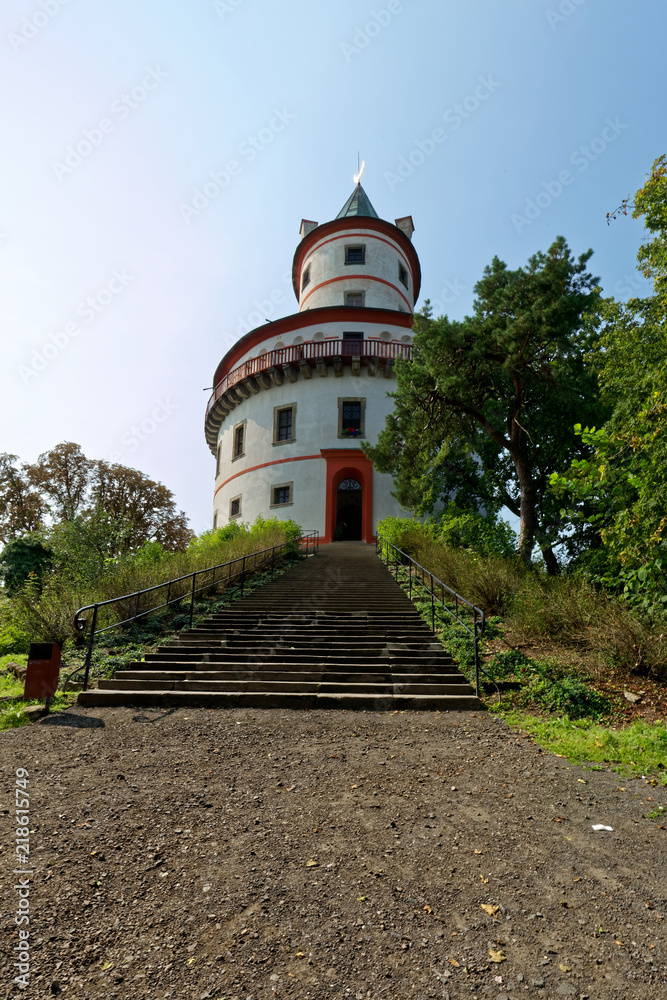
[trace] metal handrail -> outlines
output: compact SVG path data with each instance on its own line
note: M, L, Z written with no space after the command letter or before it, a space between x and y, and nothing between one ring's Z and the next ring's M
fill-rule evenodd
M398 569L400 565L410 564L409 579L409 596L412 601L412 584L413 578L429 593L431 600L431 629L435 633L435 604L437 603L471 635L474 641L475 693L479 698L479 674L481 667L479 647L485 628L485 615L484 611L461 596L397 546L378 535L376 539L376 552L381 559L386 552L386 563L391 572L390 554L394 553L394 575L398 580ZM465 606L472 611L472 628L458 616L460 604ZM453 598L455 611L446 605L444 596L445 592ZM417 577L413 572L413 566L421 572L422 577ZM435 594L434 583L440 590L440 597ZM424 581L424 577L429 577L429 587ZM396 558L396 554L402 558Z
M178 603L188 596L190 601L189 616L189 628L193 627L194 599L197 594L240 578L241 594L243 594L246 574L270 562L272 580L277 558L281 558L297 546L299 551L307 555L319 551L319 530L305 531L298 538L239 557L221 564L196 571L132 593L81 607L74 615L74 625L78 632L85 633L88 619L82 617L83 613L92 611L92 618L86 641L86 659L83 667L85 671L83 690L87 690L95 636L115 628L128 624L154 612ZM102 628L96 629L99 609L121 602L134 602L134 613ZM140 611L141 597L167 587L166 601ZM177 596L171 597L172 586L190 581ZM212 578L200 586L196 587L196 577L212 573ZM229 567L227 575L216 578L217 571ZM258 563L258 557L271 554ZM232 566L241 564L237 570L232 572Z
M394 360L398 357L412 358L412 345L399 342L360 338L359 340L332 339L320 341L307 341L275 350L248 360L228 373L216 384L207 405L206 417L216 401L229 389L243 379L275 367L303 361L315 361L319 358L358 356L362 359L371 358Z

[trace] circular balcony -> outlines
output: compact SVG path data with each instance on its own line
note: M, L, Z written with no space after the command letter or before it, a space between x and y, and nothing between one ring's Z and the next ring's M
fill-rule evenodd
M300 376L308 381L315 374L326 378L331 367L336 375L342 375L344 367L349 366L356 375L364 365L369 376L379 374L391 378L394 360L398 357L410 359L412 355L412 344L376 339L344 339L307 341L271 351L250 359L226 374L215 386L206 408L205 427L206 438L211 451L215 454L219 429L227 414L245 399L286 381L294 383Z

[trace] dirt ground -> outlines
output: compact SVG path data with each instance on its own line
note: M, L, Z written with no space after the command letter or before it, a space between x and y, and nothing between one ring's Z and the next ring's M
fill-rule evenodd
M667 997L665 833L658 820L643 818L667 799L663 786L577 766L546 752L487 713L357 713L182 709L172 711L74 708L39 723L0 734L3 781L0 868L0 897L4 919L0 958L0 997L237 1000L268 998L436 998L656 1000ZM18 903L14 787L18 768L29 771L31 891L27 903ZM30 979L25 991L13 984L18 908L29 906ZM613 832L593 831L593 824L611 826Z

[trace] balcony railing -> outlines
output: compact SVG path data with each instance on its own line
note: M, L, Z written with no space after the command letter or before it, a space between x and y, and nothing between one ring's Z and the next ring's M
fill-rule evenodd
M303 361L315 363L318 359L340 357L358 357L363 361L370 359L393 360L398 357L412 358L412 345L398 342L375 339L344 340L340 339L319 341L308 341L275 350L250 359L224 376L216 386L207 406L207 416L214 403L229 389L242 380L275 367L291 364L298 364Z

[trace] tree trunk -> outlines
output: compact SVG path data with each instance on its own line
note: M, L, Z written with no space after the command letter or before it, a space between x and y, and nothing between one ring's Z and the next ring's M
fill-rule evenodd
M520 486L520 523L518 553L526 565L530 565L538 525L536 513L536 505L535 486L532 478L530 462L525 454L515 451L512 456Z
M560 566L553 552L551 545L548 545L541 549L545 563L548 575L558 575L560 571Z

